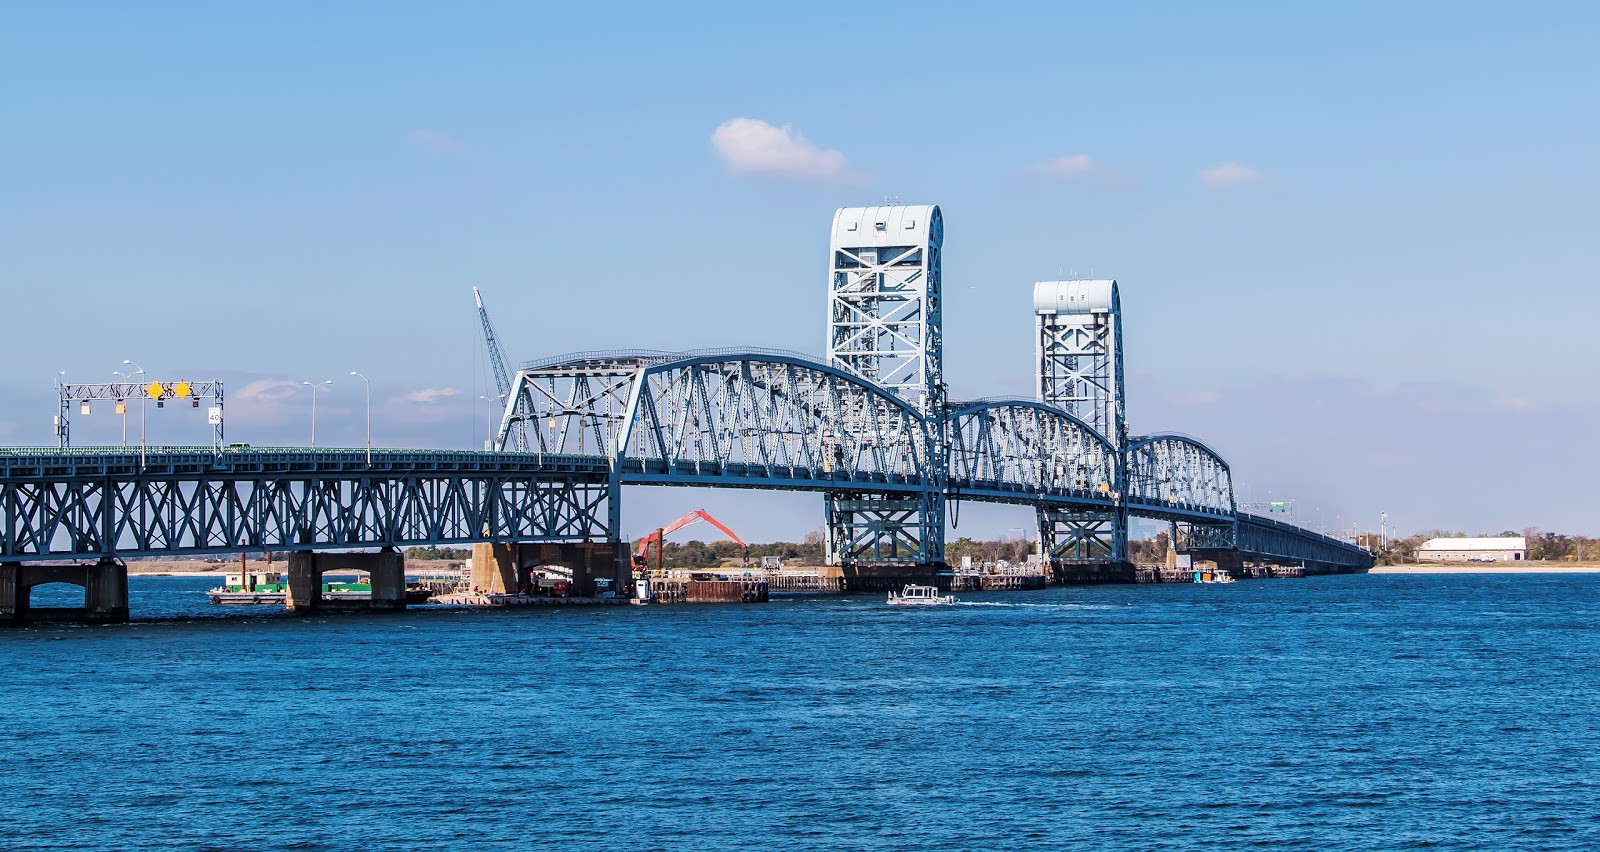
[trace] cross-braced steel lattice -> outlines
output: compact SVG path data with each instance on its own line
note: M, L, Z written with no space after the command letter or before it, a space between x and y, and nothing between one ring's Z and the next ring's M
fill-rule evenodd
M945 392L942 364L942 215L938 206L889 204L877 207L843 208L835 212L831 239L826 346L827 363L884 388L908 402L923 419L936 423L943 415ZM872 506L874 500L888 499L867 493L830 496L826 508L829 562L886 561L932 564L943 562L944 511L943 476L946 468L936 430L931 430L921 451L930 462L923 492L916 500L916 524L906 520L909 509L900 497L892 505ZM870 552L853 544L869 540L878 542ZM843 418L859 416L855 412L841 411ZM914 526L916 545L909 545Z
M125 381L109 383L59 383L58 388L59 404L55 424L59 447L71 447L71 419L74 406L84 415L90 414L94 401L114 401L119 409L118 414L126 419L128 403L137 402L143 407L153 400L159 408L170 402L176 405L186 403L198 409L202 400L211 400L207 413L207 421L213 431L213 448L220 450L224 442L224 389L221 381L204 381L134 382Z
M948 491L952 499L967 498L1033 504L1045 499L1063 505L1069 502L1110 506L1117 479L1117 454L1108 441L1079 419L1053 406L1026 400L993 399L957 404L948 419L949 465Z
M767 350L703 350L689 353L631 352L589 353L530 363L517 373L501 433L519 416L514 402L521 399L536 425L539 448L575 451L578 447L605 446L613 457L618 482L627 484L670 484L823 490L831 494L828 528L842 560L924 561L928 538L923 521L943 508L926 503L931 427L906 400L840 369L796 354Z
M0 559L130 557L164 554L234 553L247 550L359 547L499 541L576 541L607 537L608 465L604 458L419 451L374 451L370 458L360 450L226 449L220 453L199 449L156 447L141 454L127 450L0 450Z
M1230 469L1221 456L1197 440L1182 435L1156 435L1135 439L1127 449L1127 504L1142 515L1180 520L1191 518L1200 520L1231 519L1235 513Z
M1088 425L1120 453L1126 441L1120 301L1115 280L1070 280L1038 282L1034 287L1036 391L1039 401L1070 413ZM1120 457L1115 466L1117 477L1109 489L1113 506L1076 508L1040 507L1037 514L1041 557L1057 560L1120 561L1126 557L1127 511L1121 500L1125 465Z

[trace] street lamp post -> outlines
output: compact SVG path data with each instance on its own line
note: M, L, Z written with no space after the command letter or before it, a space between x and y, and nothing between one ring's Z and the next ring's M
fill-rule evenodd
M124 398L117 401L122 421L122 446L127 447L127 409ZM113 370L113 375L118 377L125 383L130 383L132 380L132 375Z
M493 418L494 406L496 399L480 395L480 400L486 401L486 437L483 448L485 452L490 451L493 445Z
M317 392L324 387L332 384L332 380L327 380L314 384L306 380L302 383L311 389L311 441L310 445L313 450L316 446L315 435L316 413L316 404Z
M366 412L366 463L370 467L372 459L371 416L371 405L370 382L364 375L357 371L352 371L351 375L362 379L365 386Z
M141 442L141 468L145 464L147 448L146 441L146 401L149 395L147 392L140 395L141 405L141 428L140 432ZM146 374L145 370L135 362L125 359L122 364L135 367L134 373L129 376Z

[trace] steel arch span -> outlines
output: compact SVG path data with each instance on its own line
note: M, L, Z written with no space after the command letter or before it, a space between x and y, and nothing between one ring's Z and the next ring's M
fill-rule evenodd
M1055 406L1029 400L987 399L961 404L948 416L947 431L949 446L949 491L952 499L969 498L995 502L1112 505L1117 485L1117 454L1110 442L1082 420Z
M702 350L683 353L644 352L585 353L526 365L513 382L513 399L525 400L537 450L544 452L602 452L612 457L621 484L658 484L822 490L920 491L936 482L926 456L928 424L909 403L871 382L799 354L769 350ZM500 431L501 442L519 416L509 404Z
M1178 521L1205 521L1232 524L1236 516L1230 469L1226 461L1216 452L1195 438L1174 434L1162 434L1137 438L1130 443L1127 452L1127 480L1126 503L1131 514Z

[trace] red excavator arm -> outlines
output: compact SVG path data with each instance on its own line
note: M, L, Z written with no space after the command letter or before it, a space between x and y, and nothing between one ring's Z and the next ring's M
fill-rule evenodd
M635 554L635 561L645 558L650 545L654 542L658 546L665 535L702 521L709 523L742 547L749 547L733 531L702 510L694 510L670 524L652 533L640 541Z

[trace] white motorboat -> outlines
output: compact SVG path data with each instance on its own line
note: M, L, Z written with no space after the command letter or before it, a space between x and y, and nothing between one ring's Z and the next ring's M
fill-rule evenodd
M926 606L955 604L956 597L948 595L940 596L937 587L931 586L906 585L900 593L888 592L888 605L905 606Z

